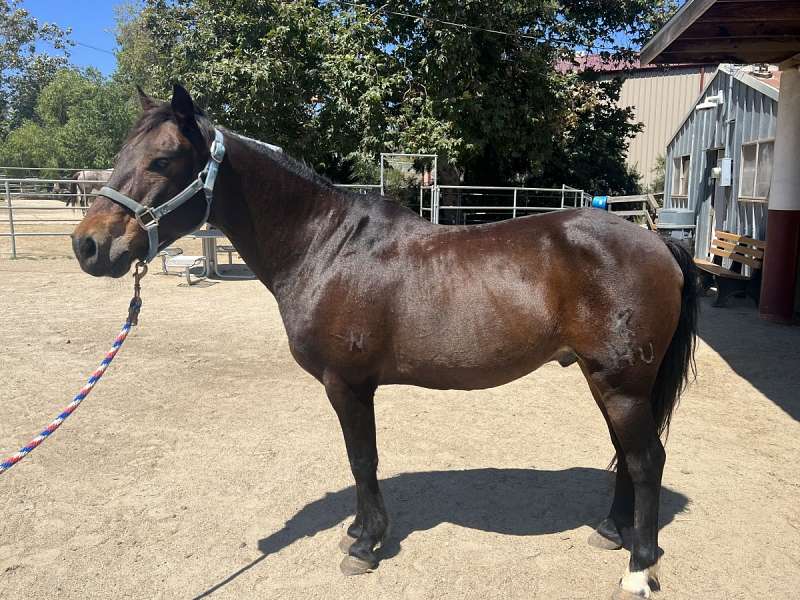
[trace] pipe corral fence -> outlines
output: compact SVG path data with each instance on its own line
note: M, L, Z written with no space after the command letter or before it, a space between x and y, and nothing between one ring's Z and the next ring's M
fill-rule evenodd
M491 187L445 185L439 185L420 188L420 215L438 224L461 225L478 224L574 208L590 206L592 197L584 191L564 185L560 188Z
M22 238L67 237L81 220L100 188L107 183L107 179L85 179L78 182L72 177L81 171L95 171L87 169L52 169L0 168L0 201L0 238L10 238L10 257L17 258L18 240ZM419 214L434 223L457 225L484 223L529 215L587 206L591 205L591 197L583 191L566 186L558 188L488 187L434 185L421 187L419 191ZM380 194L382 185L378 184L341 184L336 186L360 194ZM36 173L49 174L57 173L55 177L38 177Z

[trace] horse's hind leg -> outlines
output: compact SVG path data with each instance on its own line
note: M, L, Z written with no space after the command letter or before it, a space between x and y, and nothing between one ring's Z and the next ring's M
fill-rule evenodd
M619 455L623 461L633 487L633 523L630 562L614 598L649 598L651 581L657 581L657 562L659 557L658 534L658 519L661 482L665 458L664 448L659 437L651 403L651 385L644 386L638 385L626 386L618 381L609 382L601 374L595 373L591 376L601 394L605 414L621 451ZM616 507L618 518L623 518L629 499L624 488L626 484L624 477L617 482L623 485L619 499L620 504ZM652 379L645 373L631 373L632 368L627 374L632 382L640 382Z
M374 548L384 539L388 526L388 519L377 479L378 456L376 446L376 436L374 410L374 386L351 386L336 375L326 373L324 380L327 395L339 419L344 436L349 460L356 484L357 500L356 518L348 530L349 542L343 545L348 554L341 563L342 570L347 576L365 573L377 567L378 562Z
M634 499L634 490L625 459L625 455L607 414L601 395L587 374L587 381L594 397L606 421L616 454L615 485L613 500L608 516L599 524L588 540L589 544L595 547L606 550L617 550L623 547L625 537L633 525Z

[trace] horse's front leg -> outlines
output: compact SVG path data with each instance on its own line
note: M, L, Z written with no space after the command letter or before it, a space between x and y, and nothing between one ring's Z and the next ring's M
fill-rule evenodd
M382 541L388 526L388 519L377 481L378 456L376 446L376 433L374 411L374 385L352 386L337 375L326 373L324 383L328 397L339 419L344 437L351 469L355 479L357 496L357 510L355 520L348 530L348 537L342 542L348 554L341 564L342 571L347 575L363 574L377 567L378 562L374 548Z

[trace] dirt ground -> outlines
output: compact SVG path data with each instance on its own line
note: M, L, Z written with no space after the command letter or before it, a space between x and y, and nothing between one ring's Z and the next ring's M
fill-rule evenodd
M607 598L623 572L628 555L589 548L586 538L608 509L611 478L604 469L613 453L605 426L577 367L564 369L553 364L502 388L470 393L391 387L379 389L377 400L381 478L394 529L377 572L351 579L340 575L337 543L354 507L354 490L337 422L320 385L293 362L274 300L258 282L213 282L186 288L178 277L147 276L141 322L96 390L57 434L0 480L0 598L237 598L582 599ZM723 311L704 305L697 381L686 394L673 422L662 496L662 590L656 599L796 599L800 585L800 330L760 322L755 309L742 299ZM124 320L132 282L91 279L69 258L66 238L24 241L24 259L8 260L8 239L0 241L0 456L14 452L65 405L97 364Z

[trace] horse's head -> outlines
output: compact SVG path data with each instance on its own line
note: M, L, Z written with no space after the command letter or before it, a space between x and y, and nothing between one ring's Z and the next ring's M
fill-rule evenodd
M153 100L139 90L139 96L143 111L118 156L107 186L143 207L156 208L173 198L198 178L208 159L213 130L197 110L188 92L176 84L170 103ZM141 217L137 219L134 211L100 194L72 235L73 250L83 270L91 275L120 277L127 273L133 261L146 259L150 250L148 232L144 227L149 224ZM194 229L203 221L207 208L204 194L200 191L177 209L158 220L158 247L163 248Z

